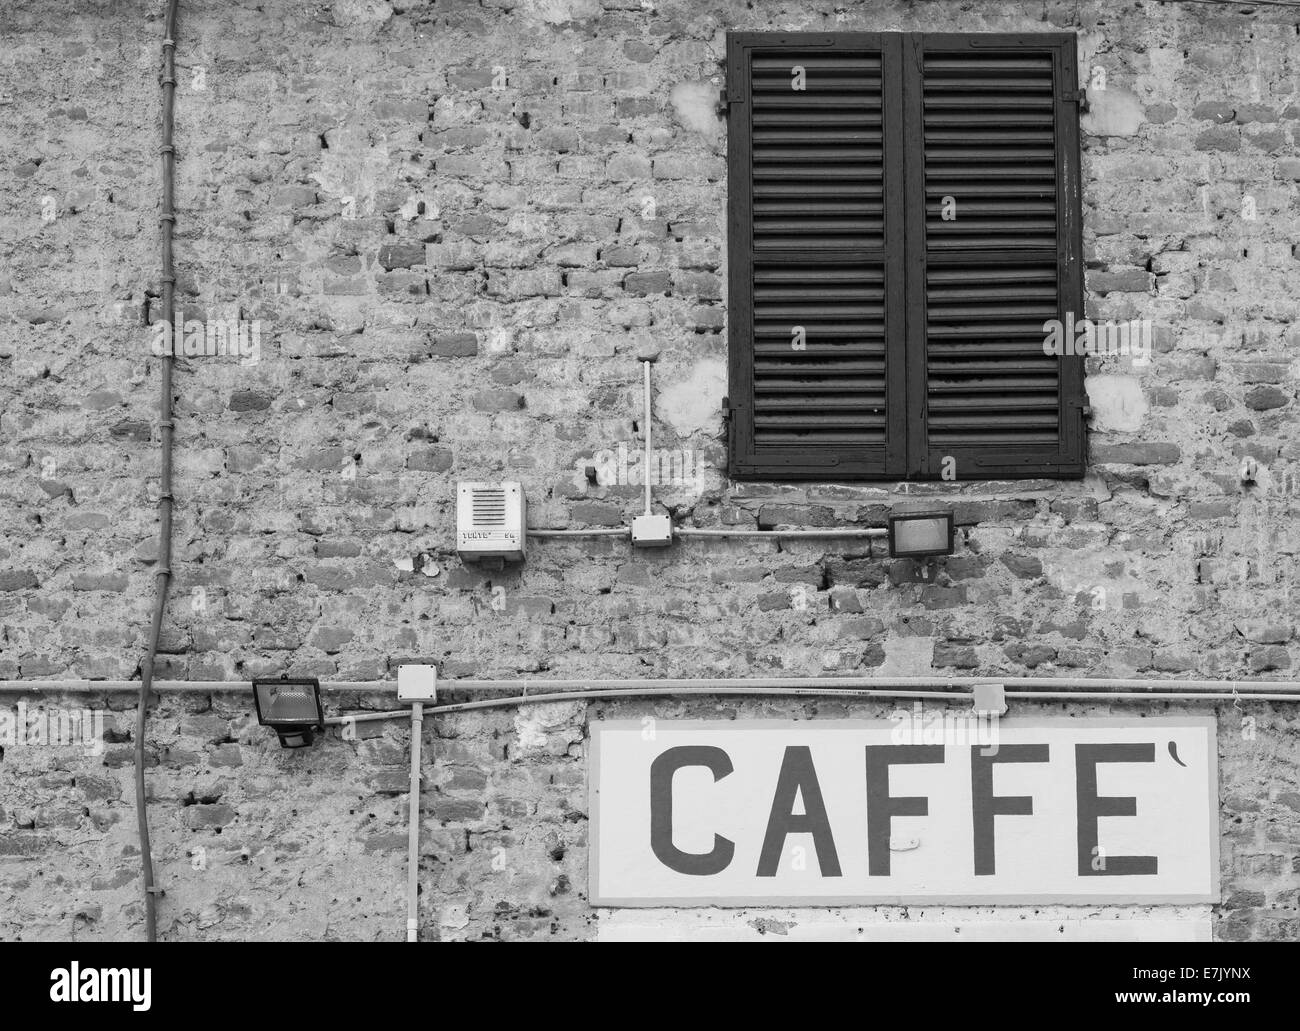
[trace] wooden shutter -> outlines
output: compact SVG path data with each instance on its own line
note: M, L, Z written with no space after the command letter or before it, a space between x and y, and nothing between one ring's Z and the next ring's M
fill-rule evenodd
M946 461L958 479L1082 476L1084 471L1083 358L1044 355L1045 321L1083 318L1075 38L1068 34L1016 36L915 34L909 38L907 99L909 190L909 410L921 416L911 421L910 450L917 474L930 479L944 474Z
M1084 475L1083 359L1043 354L1044 322L1083 317L1075 40L1071 34L1017 35L734 33L728 35L727 89L729 168L728 261L730 391L727 405L730 475L737 479L818 480L947 478L972 479ZM796 326L805 333L802 350L792 346ZM801 68L804 89L791 88ZM949 199L956 217L943 217Z
M728 35L729 186L730 462L733 477L820 480L903 476L905 436L897 429L905 398L903 290L901 39L873 34L737 34Z

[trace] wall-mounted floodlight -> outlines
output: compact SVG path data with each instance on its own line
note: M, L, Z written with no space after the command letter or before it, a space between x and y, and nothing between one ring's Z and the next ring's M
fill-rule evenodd
M888 520L889 557L920 558L951 555L954 549L954 519L952 511L946 512L891 514Z
M285 676L278 679L257 679L253 681L255 705L260 725L274 727L282 747L295 748L312 744L315 730L324 730L324 716L318 680L308 678L292 679Z

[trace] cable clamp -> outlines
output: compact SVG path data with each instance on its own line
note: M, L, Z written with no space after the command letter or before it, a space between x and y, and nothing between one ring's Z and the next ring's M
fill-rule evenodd
M163 567L156 571L155 576L160 577L164 576L169 577L171 576L171 569L168 567Z
M1234 707L1239 711L1242 711L1241 699L1235 681L1232 686L1232 694Z
M164 85L175 85L177 80L172 76L163 76L160 81Z
M172 39L166 37L162 42L163 47L176 47L176 42Z
M173 285L178 281L175 275L168 274L160 277L160 280L165 283L169 283Z
M166 428L170 429L174 428L175 423L171 420L160 420L158 424L160 428Z
M176 217L174 213L164 213L159 216L159 222L170 222L174 224L176 223Z
M165 895L165 889L157 886L146 886L145 890L149 893L158 895L160 896Z

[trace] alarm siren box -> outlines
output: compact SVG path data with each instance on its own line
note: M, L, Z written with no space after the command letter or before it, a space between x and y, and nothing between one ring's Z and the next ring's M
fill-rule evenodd
M458 483L457 514L457 552L463 561L476 561L487 559L523 561L526 551L526 505L524 493L520 482L504 482L499 484L483 483Z

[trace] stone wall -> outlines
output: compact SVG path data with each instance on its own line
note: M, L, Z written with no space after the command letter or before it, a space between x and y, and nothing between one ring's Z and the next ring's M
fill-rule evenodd
M1290 677L1297 641L1291 596L1297 550L1296 285L1300 280L1300 20L1289 10L1162 3L714 3L625 0L242 2L183 3L178 37L176 253L181 320L242 320L246 353L181 359L176 373L175 577L158 676L206 680L286 673L350 680L390 679L402 660L436 661L444 678L838 674ZM1089 358L1090 475L1080 482L800 486L728 483L719 408L725 385L725 129L715 110L727 29L1075 31L1092 102L1082 137L1089 317L1152 320L1152 360ZM0 674L0 678L132 678L145 648L156 563L157 361L149 352L159 311L160 2L13 0L0 11L0 136ZM401 938L405 855L406 727L376 725L301 753L282 752L242 696L163 697L147 738L162 934L169 938ZM572 705L449 715L427 724L422 935L446 938L590 937L601 915L586 905L585 721L598 716L883 716L883 707L730 701ZM0 938L138 937L142 922L131 788L131 698L46 697L46 706L109 705L103 754L18 742L0 757ZM895 505L941 498L959 513L958 551L933 577L864 543L689 540L652 554L618 541L534 541L525 565L498 574L463 567L453 552L457 480L522 480L535 527L622 526L639 508L640 355L657 354L658 506L685 526L869 526ZM1300 757L1293 706L1219 706L1224 900L1212 910L1220 938L1299 938ZM331 699L343 707L392 705L377 697Z

